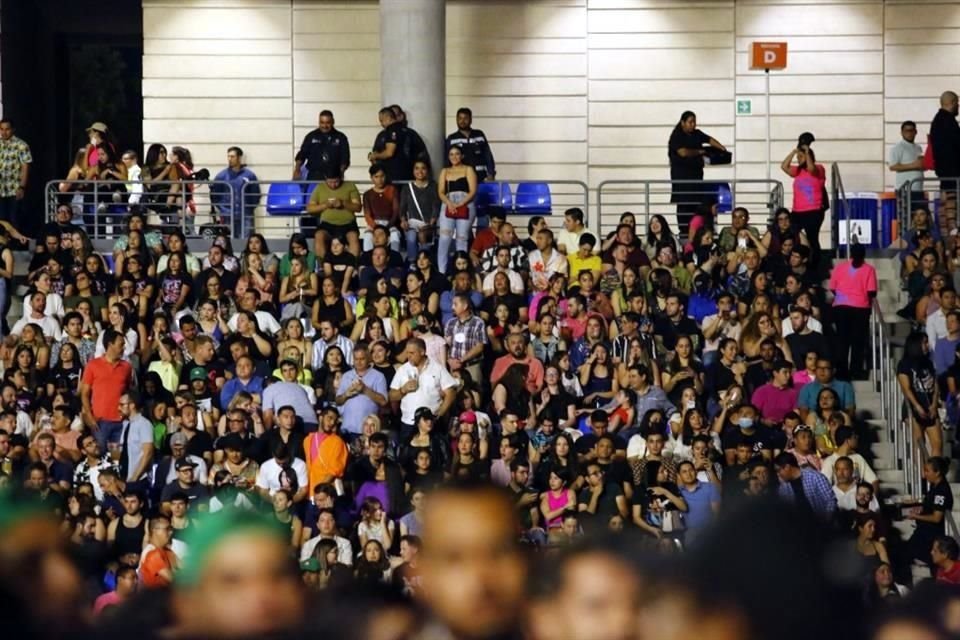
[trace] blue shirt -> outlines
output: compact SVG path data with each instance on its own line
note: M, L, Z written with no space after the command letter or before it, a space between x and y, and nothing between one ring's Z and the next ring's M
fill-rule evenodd
M855 397L852 385L848 382L835 379L825 386L830 387L837 395L839 400L839 409L846 410L855 406ZM815 410L817 406L817 397L824 385L816 381L805 384L801 389L798 399L798 407L810 410Z
M243 198L247 199L243 207L244 214L248 217L253 217L254 211L260 200L260 186L255 183L258 179L255 173L244 165L240 169L235 171L228 167L219 172L210 185L210 195L212 202L222 214L232 214L239 210L239 206ZM232 202L226 191L227 187L219 182L227 182L232 193ZM249 182L253 182L245 190L242 187Z
M220 406L223 411L227 410L232 399L238 392L243 391L252 394L261 394L264 386L262 377L255 375L245 385L239 378L233 377L225 383L220 394Z
M458 292L452 291L442 292L439 303L439 308L441 315L442 325L445 326L454 316L452 309L453 296ZM467 292L473 305L474 309L479 309L483 300L481 292L472 291Z
M837 503L836 496L830 483L823 474L806 466L801 471L800 481L807 501L815 514L825 518L830 516L837 510ZM796 498L791 482L780 482L778 493L780 497L791 502L795 502Z
M342 431L354 434L361 434L363 421L367 416L379 414L379 406L365 394L361 393L348 399L345 403L339 406L342 421L341 426ZM342 374L341 381L337 391L337 395L343 395L353 382L359 378L369 389L387 398L388 390L386 380L382 373L371 367L366 370L363 375L359 375L354 368Z
M960 344L960 339L956 340L950 340L945 337L937 340L933 350L933 362L937 376L943 375L954 362L956 358L956 349L958 344Z
M698 482L694 490L689 490L684 487L680 487L681 497L687 502L688 511L683 515L687 531L702 529L711 523L714 517L713 504L720 504L720 495L716 485L710 483Z

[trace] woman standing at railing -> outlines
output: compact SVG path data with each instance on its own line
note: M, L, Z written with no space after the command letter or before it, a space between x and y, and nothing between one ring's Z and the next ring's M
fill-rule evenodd
M930 444L930 454L934 456L942 455L943 431L938 412L940 404L939 393L934 366L929 357L929 346L926 334L917 332L910 335L906 340L903 357L897 367L897 380L910 407L914 441L925 448L925 438Z
M685 111L671 134L668 144L668 155L670 163L670 177L672 181L703 181L704 157L707 153L703 146L707 145L722 151L727 151L722 144L697 128L696 114L691 111ZM672 184L671 202L676 204L679 232L683 236L687 236L689 223L699 206L710 198L706 192L704 185L688 183Z
M823 165L817 163L813 150L806 144L794 149L786 156L781 165L782 172L793 178L793 204L791 216L792 225L805 233L810 247L810 264L814 273L819 273L821 252L819 233L824 220L825 210L828 205L825 195L826 173ZM796 167L791 163L795 157L797 161Z

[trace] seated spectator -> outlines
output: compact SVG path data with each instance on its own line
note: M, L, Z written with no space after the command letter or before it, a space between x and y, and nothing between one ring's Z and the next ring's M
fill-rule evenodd
M856 483L864 482L872 484L876 490L879 484L878 478L868 463L856 450L859 443L859 437L853 428L844 426L838 429L835 435L837 447L834 453L824 459L822 463L821 471L827 479L832 481L834 476L834 465L842 458L847 458L853 466L853 478Z
M558 233L556 239L557 250L567 256L576 252L580 245L581 236L586 232L584 224L584 212L579 208L569 208L564 213L563 229Z
M792 376L793 368L790 363L782 360L773 362L772 372L773 376L771 381L756 389L751 396L751 403L759 409L761 421L768 427L780 427L787 413L793 411L797 403L798 391L792 384Z

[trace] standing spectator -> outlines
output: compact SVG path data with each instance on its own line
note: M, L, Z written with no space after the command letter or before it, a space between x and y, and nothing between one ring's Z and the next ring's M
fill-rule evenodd
M897 367L897 380L910 407L913 437L920 446L926 447L926 439L929 439L931 456L937 457L942 455L943 430L938 413L940 404L939 393L935 370L929 355L929 347L925 333L914 333L907 337L904 348L904 354Z
M921 185L916 185L916 192L912 182L923 178L923 149L915 141L917 133L917 126L915 122L908 120L902 123L900 128L901 138L890 150L888 158L888 169L896 173L895 182L895 188L899 193L906 184L911 191L911 204L915 207L922 204L925 200L924 193Z
M685 111L671 133L668 144L668 155L670 163L670 180L675 181L703 181L704 157L707 153L703 145L707 145L725 152L725 147L716 140L698 129L696 114L691 111ZM681 235L686 235L691 218L706 199L703 185L687 183L672 184L671 202L677 205L678 228Z
M468 237L476 215L477 174L474 169L463 162L463 150L459 147L452 147L448 153L449 166L442 170L438 179L438 193L443 206L438 219L438 267L441 272L446 272L451 242L455 233L456 251L466 252L468 248Z
M931 123L930 134L930 143L933 147L934 169L937 177L941 179L940 187L943 210L939 219L941 235L945 237L950 230L956 229L957 185L956 177L960 175L960 125L957 121L957 116L960 111L957 94L952 91L945 91L940 98L940 108Z
M372 367L367 343L360 342L353 349L354 368L346 372L342 375L335 401L340 408L342 419L341 431L346 433L348 439L352 440L362 434L364 421L370 416L376 416L381 409L387 405L388 388L386 380L382 373Z
M481 378L481 362L485 346L488 340L484 321L473 313L473 305L468 294L459 293L454 295L453 302L454 317L447 322L444 329L445 338L449 348L447 366L452 371L463 369L469 373L472 380L479 382Z
M101 450L108 451L108 445L114 446L119 444L122 433L122 418L119 409L121 395L128 389L132 381L132 369L130 363L123 359L125 344L124 336L112 328L107 328L103 333L104 355L90 360L84 369L80 385L80 395L83 409L82 416L84 424L94 432Z
M850 247L850 260L835 266L831 275L828 287L834 294L833 308L836 325L836 329L838 354L835 358L838 364L838 373L841 378L866 379L867 373L865 361L867 344L870 333L869 321L872 303L877 293L877 276L873 266L865 262L865 245L855 244Z
M139 394L133 391L127 391L120 397L119 410L124 419L121 438L122 448L120 458L120 467L121 475L128 489L146 489L146 478L153 464L155 451L152 425L148 419L141 414L142 405Z
M318 128L308 133L304 138L296 155L292 176L292 180L301 180L304 163L307 169L307 180L312 181L324 180L330 175L342 176L350 164L350 148L347 136L335 128L334 114L329 110L324 110L319 113Z
M794 454L784 451L775 458L774 463L780 482L779 493L780 497L793 503L802 514L809 516L814 516L824 521L830 521L837 509L836 497L828 480L819 472L809 467L801 468Z
M230 146L227 151L227 167L218 173L210 187L212 202L222 216L229 219L234 237L246 237L254 231L254 212L260 200L260 189L257 176L243 161L243 150L237 146ZM244 189L245 184L254 183ZM228 190L233 194L228 196Z
M383 107L378 114L378 119L382 129L376 136L372 150L367 157L371 165L381 164L384 168L387 177L390 182L395 182L399 180L409 180L412 175L412 161L409 167L405 167L406 163L402 155L402 142L403 124L397 120L393 111L388 107Z
M793 179L793 204L791 216L791 222L794 228L803 231L807 238L810 249L810 261L815 273L819 271L821 254L819 235L828 203L826 199L826 172L822 164L816 163L815 155L808 143L791 150L781 164L782 171ZM796 167L791 163L795 157L797 161Z
M426 407L439 417L446 416L454 401L458 382L442 365L426 357L426 346L423 340L419 338L407 339L405 353L407 360L397 371L390 386L389 397L391 401L400 403L403 436L413 431L415 427L415 411L421 407Z
M473 167L477 175L478 182L496 180L496 170L494 158L487 138L483 131L472 128L472 110L466 107L462 107L457 110L456 115L457 130L446 137L445 144L445 153L449 155L450 149L456 146L462 148L464 164Z
M4 117L0 122L0 220L6 221L17 226L20 222L19 215L20 204L25 195L29 177L30 166L33 161L29 145L21 139L14 135L15 130L12 120Z

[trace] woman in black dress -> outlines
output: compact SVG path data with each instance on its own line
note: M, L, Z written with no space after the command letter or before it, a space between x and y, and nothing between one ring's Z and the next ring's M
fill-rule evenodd
M725 147L716 140L698 129L696 115L691 111L685 111L671 134L668 145L668 155L670 163L670 177L672 181L685 180L702 181L705 151L704 144L726 152ZM671 202L677 205L677 213L679 232L686 238L690 221L700 205L714 199L706 193L708 189L703 185L687 183L672 184Z

